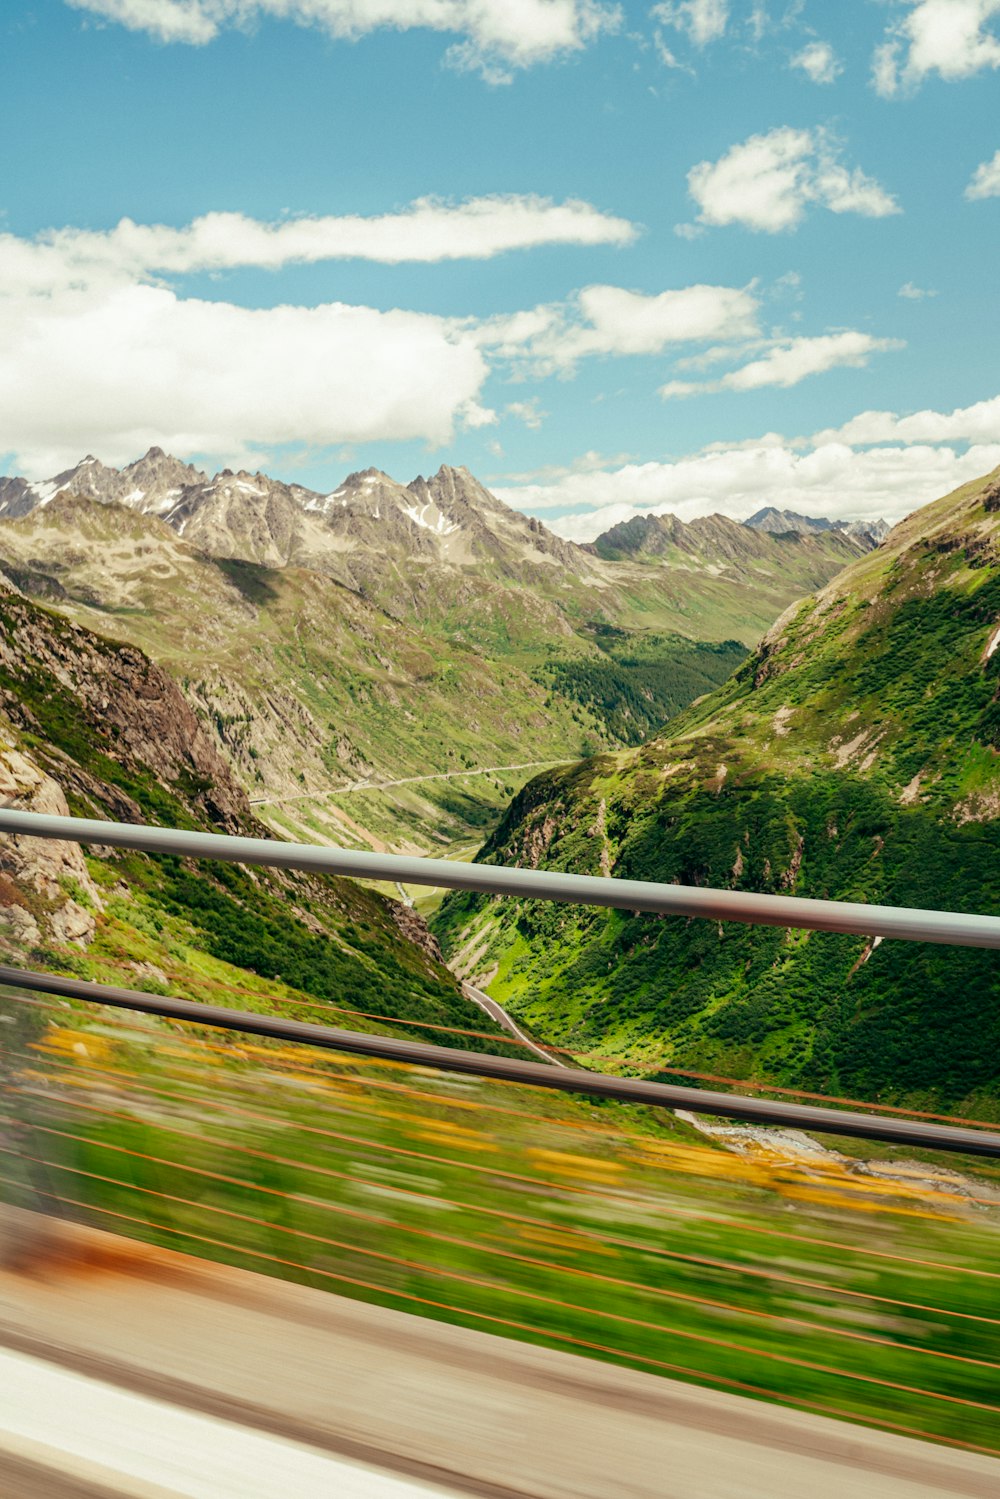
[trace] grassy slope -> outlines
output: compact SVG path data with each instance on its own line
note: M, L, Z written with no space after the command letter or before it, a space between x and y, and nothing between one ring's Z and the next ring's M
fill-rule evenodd
M670 734L636 751L601 757L535 779L517 798L483 857L627 877L1000 914L999 654L987 655L1000 620L1000 523L995 475L918 512L818 596L790 611L727 685L672 723ZM490 991L544 1034L606 1064L615 1059L653 1071L683 1066L937 1108L941 1104L1000 1118L1000 974L995 954L969 950L772 930L452 897L436 923L447 950L475 958L476 972L497 970Z

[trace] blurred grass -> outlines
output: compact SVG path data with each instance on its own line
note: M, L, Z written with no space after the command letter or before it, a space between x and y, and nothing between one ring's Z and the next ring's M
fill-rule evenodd
M381 1062L346 1058L71 1005L32 1007L30 1025L16 1038L6 1026L7 1120L1 1128L0 1191L6 1201L61 1212L112 1231L356 1297L708 1384L716 1384L991 1450L997 1449L1000 1362L999 1185L993 1176L884 1181L835 1156L807 1163L774 1151L749 1157L718 1149L662 1111L600 1106L510 1084L486 1084Z

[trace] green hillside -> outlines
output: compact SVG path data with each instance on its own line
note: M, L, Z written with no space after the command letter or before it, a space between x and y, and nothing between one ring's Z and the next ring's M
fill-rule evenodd
M383 1030L402 1019L401 1033L438 1037L437 1027L458 1025L489 1033L493 1025L462 993L413 913L347 880L100 851L85 855L74 845L6 837L0 840L0 950L15 963L228 1005ZM137 650L102 639L0 586L0 797L15 808L264 836L243 793L172 681Z
M673 722L669 733L634 751L601 756L540 776L523 789L481 858L641 879L1000 914L1000 651L1000 478L996 473L917 512L819 594L790 609L728 683ZM544 1035L596 1060L655 1072L691 1068L857 1096L1000 1116L1000 964L991 953L907 943L492 901L472 896L449 898L436 925L448 953L490 982L490 991Z

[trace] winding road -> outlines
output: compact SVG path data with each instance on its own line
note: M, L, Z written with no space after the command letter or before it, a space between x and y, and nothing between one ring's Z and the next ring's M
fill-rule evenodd
M287 796L250 798L250 805L276 805L307 800L311 801L326 796L350 794L368 790L377 791L407 785L458 778L470 777L551 766L564 763L558 760L524 762L506 765L472 768L408 777L380 782L368 780L362 780L318 791L300 793Z
M531 1040L517 1024L505 1009L483 991L466 981L462 985L463 993L469 999L544 1062L566 1068L568 1064L552 1053Z

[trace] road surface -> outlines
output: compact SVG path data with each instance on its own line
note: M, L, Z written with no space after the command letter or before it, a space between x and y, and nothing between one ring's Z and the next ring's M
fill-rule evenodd
M77 1484L82 1477L100 1494L147 1492L201 1499L332 1499L440 1499L443 1489L342 1459L318 1449L131 1392L105 1380L86 1376L48 1361L0 1349L0 1389L4 1394L0 1419L0 1477L5 1457L35 1466L37 1482L48 1472L49 1488L37 1492L58 1495L60 1470ZM18 1492L9 1478L3 1490L9 1499Z
M287 1499L427 1499L434 1494L495 1499L888 1499L995 1499L1000 1492L1000 1461L674 1381L417 1317L79 1229L66 1239L74 1255L34 1263L31 1275L0 1272L0 1487L5 1499Z
M543 768L563 763L559 761L533 761L508 765L472 768L416 776L380 782L368 780L357 781L337 787L329 787L322 790L271 798L250 798L250 805L275 805L306 800L313 801L326 796L349 794L364 791L379 791L405 785L456 778L470 777L536 768Z
M528 1037L504 1008L483 991L466 981L462 983L463 994L505 1029L509 1033L521 1041L525 1047L541 1060L564 1068L569 1065L556 1054L543 1048Z

